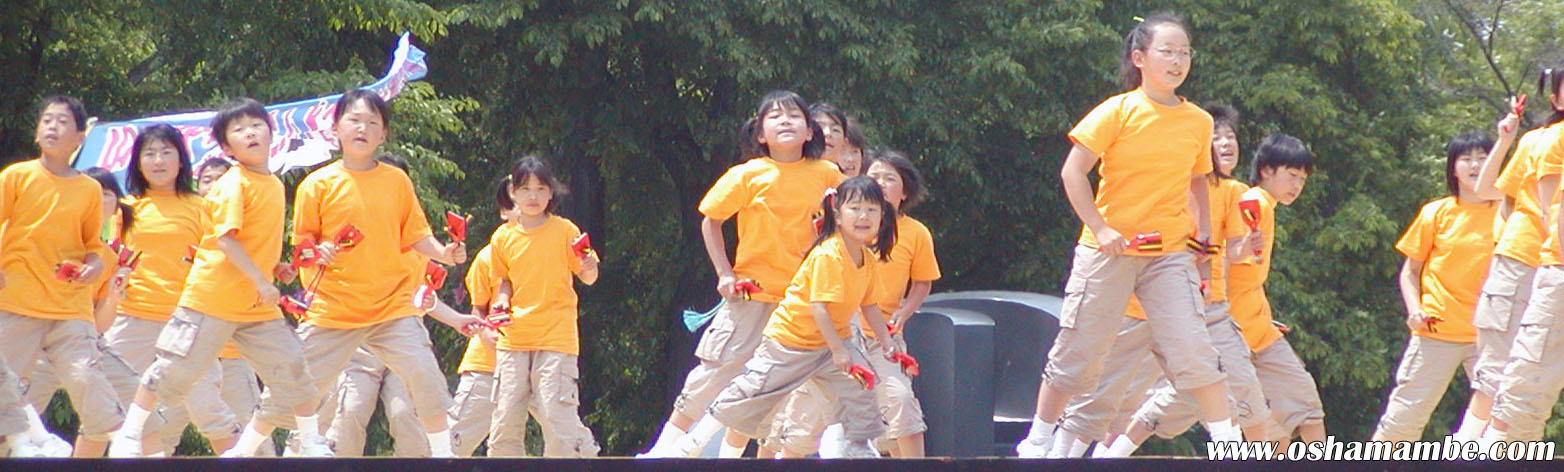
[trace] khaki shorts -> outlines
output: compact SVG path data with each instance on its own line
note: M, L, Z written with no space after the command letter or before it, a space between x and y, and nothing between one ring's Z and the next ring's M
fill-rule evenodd
M843 424L844 438L850 441L872 440L884 434L885 427L880 417L875 395L832 364L830 351L826 349L804 350L788 348L768 338L764 338L753 356L745 365L745 373L723 389L707 411L733 431L749 437L761 437L773 413L789 393L807 382L816 382L828 401L834 403L833 416ZM867 364L860 354L852 353L856 364Z
M1146 321L1126 316L1122 318L1122 326L1104 362L1106 366L1094 391L1071 398L1059 422L1059 427L1075 434L1084 441L1104 441L1110 435L1124 430L1111 428L1117 419L1131 415L1149 387L1159 379L1161 371L1157 370L1157 363L1150 347L1150 327ZM1123 409L1125 404L1129 404L1127 410Z
M35 369L37 359L45 359L53 366L59 382L68 392L79 419L81 433L89 439L106 440L124 419L125 409L115 389L115 384L125 384L123 377L135 375L124 362L101 348L99 336L93 324L85 320L49 320L0 311L0 333L4 333L4 342L0 344L0 359L15 360L8 363L19 378L28 379ZM24 386L21 393L26 399L29 387Z
M1508 441L1540 440L1546 423L1564 385L1564 369L1559 368L1558 360L1564 353L1564 331L1560 330L1558 321L1564 306L1564 266L1544 266L1537 271L1532 298L1519 324L1519 330L1510 351L1510 359L1505 368L1492 410L1492 418L1508 425L1504 439Z
M490 442L489 457L523 457L527 423L529 411L536 416L544 435L544 457L596 457L600 450L591 431L582 422L579 415L579 373L577 356L551 351L516 351L500 349L497 353L495 376L495 404L494 419L489 432Z
M1496 396L1504 374L1505 366L1509 361L1511 347L1520 328L1520 321L1531 299L1533 284L1537 269L1505 256L1496 255L1492 259L1491 265L1475 310L1473 324L1476 329L1476 347L1477 357L1475 373L1472 377L1472 388L1491 397Z
M1375 436L1387 441L1415 441L1421 438L1428 419L1444 395L1458 368L1464 367L1469 376L1473 375L1477 354L1474 343L1454 343L1415 335L1410 338L1396 375L1396 384L1387 402L1386 408L1377 425Z
M1207 329L1214 346L1221 356L1220 362L1228 383L1231 415L1243 429L1263 425L1272 414L1253 362L1253 356L1237 325L1229 316L1226 302L1207 305L1207 312L1218 316L1208 316ZM1162 388L1153 393L1152 397L1135 412L1135 419L1162 437L1170 438L1180 435L1200 420L1200 412L1192 396L1169 388Z
M1269 405L1274 423L1267 423L1276 427L1268 426L1268 434L1277 437L1292 437L1300 425L1323 424L1325 415L1315 382L1285 338L1281 338L1252 356L1256 374Z
M764 326L777 305L772 303L731 299L725 301L700 339L694 355L701 361L688 373L683 389L674 402L674 411L692 419L699 419L716 396L737 377L744 372L744 365L752 355L760 343Z
M453 405L449 412L453 450L457 456L470 457L488 434L496 407L494 399L491 395L495 389L493 373L470 371L461 374ZM507 446L514 450L524 448L524 444Z
M1077 245L1060 318L1060 327L1043 373L1044 381L1060 392L1073 395L1086 393L1095 389L1104 366L1103 360L1111 349L1132 292L1143 301L1154 344L1163 357L1171 384L1182 390L1196 389L1224 380L1218 361L1218 354L1212 345L1204 323L1204 304L1192 254L1181 252L1152 257L1122 255L1110 256L1092 248Z
M26 430L29 422L25 410L26 403L21 391L21 378L12 371L6 363L4 357L0 357L0 436L8 435Z
M199 378L209 372L210 366L225 343L232 339L272 394L268 400L284 410L320 397L309 376L301 343L292 330L281 318L266 321L241 323L223 320L188 308L180 307L158 336L156 343L158 350L157 358L142 377L142 385L166 404L184 405ZM287 427L293 424L291 413L287 415Z
M429 457L431 453L427 437L421 422L413 411L411 398L402 382L384 364L363 349L358 349L342 373L332 396L336 401L328 400L328 404L335 404L330 418L322 417L321 422L330 424L325 437L331 442L336 456L358 456L364 454L368 427L377 404L383 402L389 431L393 440L394 454L399 457Z
M226 439L237 435L248 417L238 418L222 400L218 389L222 379L222 367L214 360L211 367L192 387L184 405L161 405L157 414L163 418L161 427L149 428L158 430L164 450L171 451L180 443L186 423L193 423L201 434L209 439ZM103 336L105 346L109 351L123 359L139 376L155 361L157 353L156 341L166 323L119 314ZM121 393L121 400L128 404L133 397Z
M905 373L898 364L875 353L883 352L884 346L876 339L860 336L855 328L853 338L844 341L863 345L862 352L868 354L868 366L879 375L874 390L876 401L887 431L876 440L882 448L890 449L895 440L928 431L921 406L912 389L912 378ZM818 452L821 436L828 425L836 422L834 408L816 382L806 382L788 396L773 418L771 429L762 441L767 446L806 456ZM906 353L905 339L898 335L893 337L899 349ZM848 347L853 351L860 348Z
M420 317L403 317L364 327L349 329L332 329L306 323L298 328L298 335L307 364L314 392L319 393L310 399L317 402L317 417L330 407L325 402L325 395L334 389L339 375L359 348L363 348L381 361L405 383L412 398L417 417L426 418L444 415L451 401L444 374L440 370L432 349L432 343ZM269 383L262 400L260 419L286 429L292 429L295 422L290 403L269 401L268 397L274 390Z

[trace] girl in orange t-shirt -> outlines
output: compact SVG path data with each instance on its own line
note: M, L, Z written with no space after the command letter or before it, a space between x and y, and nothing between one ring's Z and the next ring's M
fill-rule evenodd
M512 169L504 183L511 204L518 212L514 221L498 227L490 239L490 281L501 283L500 293L494 295L489 317L510 315L510 324L502 329L497 340L494 373L497 395L490 432L490 457L525 455L523 440L530 411L542 425L545 457L595 457L600 450L591 431L582 423L579 413L579 364L578 300L572 278L590 286L599 279L599 259L595 251L573 247L583 234L573 222L554 214L566 189L537 156L525 156Z
M1205 254L1191 255L1186 244L1193 242L1203 250L1211 246L1206 176L1211 172L1212 116L1175 94L1189 73L1193 56L1188 31L1179 18L1168 14L1155 14L1136 26L1126 37L1120 69L1127 92L1109 98L1089 112L1068 134L1074 145L1064 163L1060 176L1072 207L1085 226L1077 244L1060 317L1060 329L1049 355L1030 432L1015 448L1021 457L1044 457L1052 447L1054 431L1064 409L1073 397L1095 388L1132 294L1142 300L1158 349L1166 355L1167 378L1179 390L1189 392L1200 406L1200 416L1215 441L1240 440L1240 432L1230 421L1228 390L1203 320L1203 301L1195 268ZM1094 193L1088 176L1094 166L1101 177Z
M1459 135L1447 144L1446 182L1450 194L1424 205L1395 247L1406 257L1398 278L1406 313L1406 323L1412 334L1395 377L1396 382L1373 436L1373 441L1412 441L1422 437L1423 429L1456 370L1464 366L1469 378L1473 377L1477 356L1473 311L1481 292L1483 269L1488 266L1495 242L1493 223L1498 204L1493 200L1479 198L1474 190L1478 171L1493 144L1492 140L1478 133Z
M774 91L762 97L753 117L742 128L741 152L752 158L727 170L704 196L698 209L703 216L701 230L707 253L718 278L716 290L726 300L701 337L694 354L701 362L689 372L669 418L648 454L658 455L701 417L718 392L744 371L744 365L760 342L762 328L804 257L815 234L813 218L819 210L818 201L826 191L842 181L843 176L832 163L821 160L825 139L821 126L807 113L807 103L794 92ZM734 258L730 261L722 228L728 219L737 219L738 244ZM729 435L722 457L738 457L748 439Z
M880 457L867 443L886 431L873 391L872 369L865 367L869 360L854 355L891 357L900 350L892 344L865 352L850 335L850 324L859 311L878 339L891 339L884 315L878 305L881 291L876 260L888 260L897 240L896 212L874 180L860 175L844 182L823 201L823 226L803 264L790 281L785 297L771 314L763 330L763 340L742 374L722 389L704 417L667 449L654 450L652 457L691 457L723 426L745 437L758 437L776 408L791 392L811 381L840 402L839 415L847 445L845 457Z

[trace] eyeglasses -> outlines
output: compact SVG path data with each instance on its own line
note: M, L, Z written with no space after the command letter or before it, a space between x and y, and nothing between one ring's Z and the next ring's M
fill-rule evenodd
M1195 55L1195 51L1190 48L1170 49L1172 48L1158 48L1153 50L1160 58L1171 60L1177 58L1177 59L1190 60Z

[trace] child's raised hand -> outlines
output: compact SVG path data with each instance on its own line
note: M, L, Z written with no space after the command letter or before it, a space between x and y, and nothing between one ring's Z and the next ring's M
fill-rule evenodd
M1497 123L1496 127L1497 133L1500 137L1507 138L1513 138L1516 134L1518 129L1520 117L1513 113L1507 115Z
M582 271L587 272L596 271L599 267L600 259L595 251L588 251L585 258L582 259Z
M1099 247L1099 250L1109 255L1119 255L1127 248L1128 242L1118 231L1108 227L1104 227L1101 231L1094 231L1094 235Z

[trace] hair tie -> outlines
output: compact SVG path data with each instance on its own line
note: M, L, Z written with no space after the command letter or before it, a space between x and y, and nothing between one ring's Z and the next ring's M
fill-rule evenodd
M830 187L825 191L824 198L827 206L834 207L834 198L837 194L837 190L836 187Z

